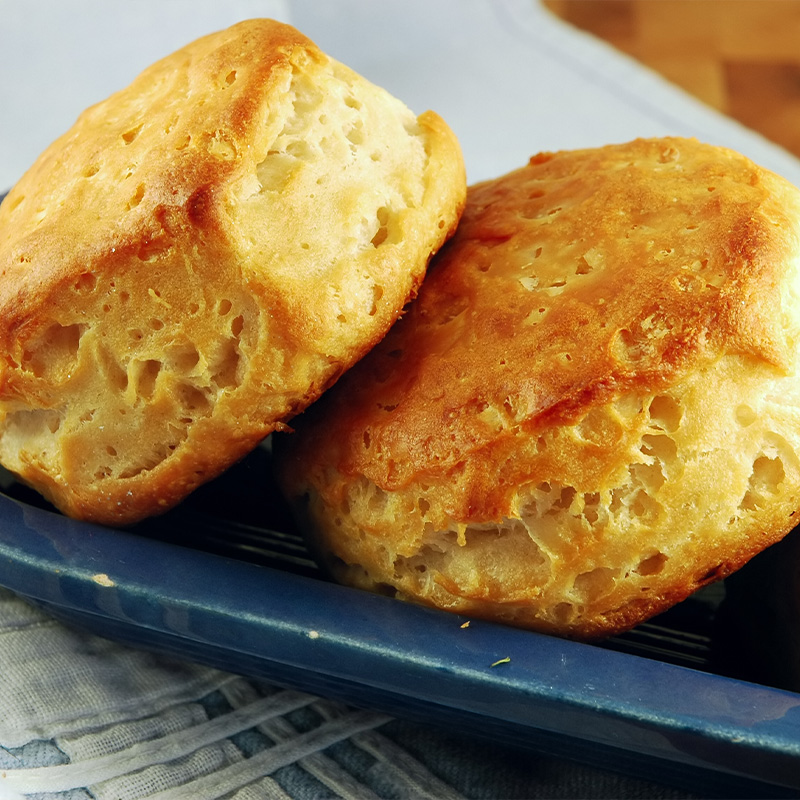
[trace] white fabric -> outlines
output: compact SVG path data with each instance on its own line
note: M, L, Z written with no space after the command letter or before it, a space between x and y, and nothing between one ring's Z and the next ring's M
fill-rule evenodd
M168 668L148 653L119 648L104 639L79 637L72 631L31 609L24 608L12 595L4 593L0 595L0 614L14 616L12 626L0 628L0 650L4 662L1 676L3 691L3 712L0 716L0 742L6 747L17 747L33 739L59 737L67 733L79 734L127 719L132 712L145 717L162 712L171 705L186 702L209 693L231 678L222 673L182 662L169 663Z
M292 797L269 775L297 762L332 796L371 800L378 797L364 778L324 753L331 745L348 739L368 753L376 764L389 764L401 796L457 800L461 795L432 775L426 768L375 730L390 719L376 712L353 710L310 694L254 684L244 678L119 646L93 635L64 627L6 590L0 588L0 672L3 692L0 730L0 798L6 800L86 789L94 800L179 800L229 797L233 800ZM234 737L251 730L259 730L266 738L259 752L246 757ZM319 722L308 730L299 730L289 718L293 710L310 709ZM201 700L215 693L225 701L225 712L211 716Z

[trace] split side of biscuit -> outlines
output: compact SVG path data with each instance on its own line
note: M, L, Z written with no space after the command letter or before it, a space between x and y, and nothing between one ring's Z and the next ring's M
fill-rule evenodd
M453 133L434 112L414 116L402 103L326 55L294 28L268 20L251 20L197 40L147 69L128 87L84 112L71 130L49 147L3 201L0 215L0 462L70 515L107 524L127 524L171 507L198 485L217 475L316 398L385 334L422 281L430 257L455 230L466 192L462 155Z
M341 581L469 615L578 638L595 638L628 628L737 568L790 530L800 498L800 191L735 152L683 139L665 138L590 149L539 154L520 170L469 188L467 207L456 235L435 260L417 301L377 349L299 421L297 434L281 437L280 480L321 560Z

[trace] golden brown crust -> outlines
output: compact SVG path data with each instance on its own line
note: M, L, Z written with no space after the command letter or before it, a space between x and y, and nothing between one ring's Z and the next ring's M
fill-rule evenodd
M592 637L621 630L685 597L701 584L725 575L785 533L800 492L797 375L800 192L736 153L687 140L659 139L579 151L541 154L518 172L472 187L458 232L433 263L416 303L379 346L301 420L298 436L288 437L281 481L304 512L319 548L340 578L370 588L386 583L403 596L472 614L574 636Z
M315 398L384 335L423 278L429 258L455 229L465 199L464 167L454 135L433 112L416 117L394 98L328 57L293 28L268 20L251 20L196 41L147 69L127 88L83 113L73 128L46 150L0 208L0 460L71 515L113 524L128 523L176 504L192 488L221 471Z

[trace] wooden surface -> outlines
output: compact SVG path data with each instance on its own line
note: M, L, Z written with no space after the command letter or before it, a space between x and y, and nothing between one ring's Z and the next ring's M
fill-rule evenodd
M562 19L605 40L619 49L631 55L706 102L800 156L800 0L542 0L543 4Z

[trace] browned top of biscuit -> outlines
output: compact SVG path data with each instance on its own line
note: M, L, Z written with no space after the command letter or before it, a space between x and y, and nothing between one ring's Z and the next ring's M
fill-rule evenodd
M144 246L146 232L135 225L150 226L153 240L164 233L155 223L170 224L170 209L186 206L191 221L198 225L208 224L209 192L239 166L242 152L263 122L253 113L287 76L278 67L289 67L293 52L301 48L313 58L318 51L314 44L291 27L267 20L251 21L201 38L148 68L129 86L83 112L74 126L47 149L9 195L0 212L0 248L15 246L17 258L4 262L4 275L14 275L0 284L0 304L6 308L16 285L58 279L57 270L71 265L58 257L38 262L35 274L26 266L39 245L51 252L49 239L55 228L71 251L75 246L69 235L91 234L83 244L88 254L103 253L109 239L117 247ZM58 231L57 218L69 216L70 230ZM128 242L120 240L118 230L124 218ZM161 219L151 219L153 209L162 206ZM248 53L258 57L243 58Z
M525 168L470 188L467 207L456 235L434 263L416 303L379 346L314 413L294 458L335 467L344 475L363 475L384 489L400 489L413 480L453 486L448 511L459 521L500 519L516 486L530 478L513 454L520 433L578 419L590 409L628 391L651 392L730 352L771 364L778 374L795 368L798 326L795 287L783 281L788 262L798 258L795 193L787 183L734 152L683 139L657 139L601 148L536 155ZM582 464L552 464L551 478L581 486L574 473L593 469L590 447ZM313 421L317 412L320 426L335 427L335 436L314 435Z

